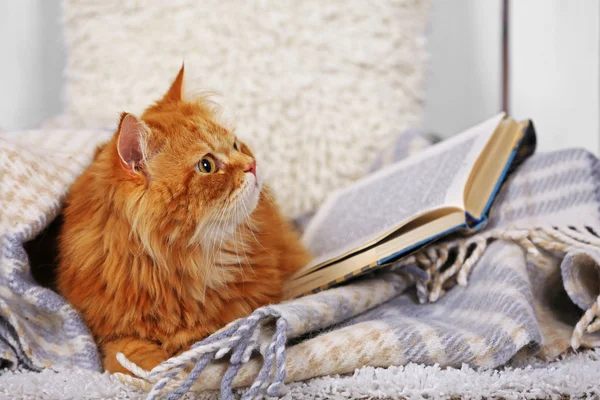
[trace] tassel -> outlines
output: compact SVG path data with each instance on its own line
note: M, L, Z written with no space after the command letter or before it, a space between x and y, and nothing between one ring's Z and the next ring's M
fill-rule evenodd
M415 257L416 264L423 270L426 272L426 278L422 280L417 280L416 286L420 304L426 303L429 295L429 284L431 280L432 276L431 262L423 253L418 253Z
M275 343L276 343L276 367L275 376L272 383L268 388L266 393L270 396L277 396L284 383L286 377L285 362L286 357L285 350L285 345L287 341L286 333L287 331L287 322L281 317L277 322L277 327Z
M600 330L600 319L596 318L587 328L587 332L589 333L593 333L599 330Z
M205 354L196 364L188 376L187 376L182 384L174 390L167 395L167 400L177 400L188 392L190 388L207 366L213 358L213 354ZM151 400L150 396L148 396L147 400ZM166 377L162 379L166 379Z
M427 258L423 252L414 255L418 265L428 273L428 279L424 281L417 280L417 289L421 303L437 301L445 293L444 288L450 288L447 283L452 276L457 276L457 283L463 286L467 284L467 277L470 271L483 254L490 240L503 240L515 242L522 246L528 254L539 262L544 259L539 249L555 252L566 253L572 248L591 249L595 251L600 251L600 238L592 234L588 229L564 228L542 226L534 229L522 230L492 231L469 240L462 240L451 245L446 244L426 249ZM571 346L574 350L580 347L582 337L586 331L590 333L600 330L600 311L600 294L597 300L584 314L574 329L571 340ZM457 252L456 260L448 269L440 273L440 269L447 259L442 261L444 250L447 257L448 248ZM465 260L465 255L468 248L474 242L476 245L469 257Z
M582 317L578 322L575 327L571 339L571 347L575 350L579 348L583 337L584 333L590 324L595 318L598 312L600 300L600 294L591 307L586 311Z
M467 279L471 269L476 262L478 261L485 251L488 242L487 238L483 237L478 237L471 242L475 244L475 248L467 260L463 264L458 273L457 280L458 284L462 286L467 286Z
M150 371L147 371L141 368L134 363L127 359L127 358L123 353L119 352L116 356L117 361L126 369L131 372L135 375L141 378L148 378L150 374Z
M258 310L248 317L231 323L221 330L202 341L196 343L189 350L167 360L149 371L144 370L129 360L122 354L118 354L117 358L123 367L133 373L135 377L123 374L114 374L118 379L126 383L149 391L147 399L153 400L159 397L162 393L167 392L167 399L176 400L188 392L211 361L230 355L231 366L227 370L222 382L221 391L221 397L225 399L233 399L232 383L243 363L249 361L251 354L259 345L260 333L263 329L260 323L269 318L276 318L276 331L266 347L265 361L252 391L254 396L262 393L269 385L269 375L274 365L276 366L276 373L269 392L274 393L278 392L285 379L285 353L287 322L281 318L277 312L271 308L266 307ZM186 376L185 371L189 367L193 367Z
M429 302L435 302L441 297L443 284L451 277L455 275L463 265L467 250L466 241L462 241L457 244L455 250L457 251L456 258L452 265L446 270L437 276L432 286L431 292L429 295Z

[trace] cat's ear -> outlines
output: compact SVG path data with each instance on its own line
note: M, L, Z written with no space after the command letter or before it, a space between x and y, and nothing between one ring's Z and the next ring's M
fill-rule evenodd
M167 92L163 97L163 101L179 101L183 100L183 89L185 77L184 68L183 62L178 74Z
M141 170L145 158L148 138L150 131L144 122L133 115L128 113L122 113L119 125L117 143L117 148L121 163L127 172L134 174Z

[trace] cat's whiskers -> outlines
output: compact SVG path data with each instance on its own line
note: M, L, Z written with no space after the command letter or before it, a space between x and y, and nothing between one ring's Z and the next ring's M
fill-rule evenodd
M203 245L203 253L204 265L202 269L200 270L204 271L203 281L204 279L203 301L207 300L206 299L207 285L209 277L211 273L211 259L212 241L208 241L208 245L205 248L205 237L207 240L210 239L211 232L216 228L218 221L217 217L212 220L208 230L205 233L202 240L198 243Z
M232 251L227 249L227 245L233 239L234 241L237 225L234 216L234 209L229 204L223 218L223 227L221 231L221 236L219 246L219 252L220 258L219 271L222 275L222 283L225 283L234 278L230 269L231 264L235 260L229 260L226 256L226 262L223 262L223 255L228 253L224 251Z
M231 204L235 204L240 200L238 199L243 198L249 185L248 181L244 181L244 182L241 187L237 189L233 188L231 189L229 195L226 197L229 199L228 203ZM231 195L235 190L235 193L232 197Z
M221 280L224 281L223 276L224 271L223 270L223 255L222 253L223 239L225 235L225 228L227 228L227 224L225 220L225 217L226 213L224 213L222 219L223 217L223 220L224 226L220 232L220 236L219 247L218 251L220 262L220 268L217 269L221 276Z
M202 277L204 282L204 286L203 301L206 296L206 288L208 281L210 277L210 270L209 272L210 264L209 259L210 255L210 251L207 251L208 246L204 248L205 243L205 239L210 238L210 234L217 225L218 219L211 219L208 224L202 224L202 226L207 226L207 230L204 233L202 239L198 241L194 248L190 253L184 265L188 265L192 257L196 255L196 250L202 245L203 248L202 253L203 265L200 267L195 263L198 268L194 268L198 271L203 271L205 272ZM222 207L220 210L225 209Z
M215 219L215 224L212 231L211 230L210 235L207 239L210 246L209 255L212 256L210 260L210 268L215 264L217 243L219 237L221 233L221 226L227 205L223 205L220 209L218 216Z
M244 235L243 228L247 226L246 225L247 217L241 221L239 225L240 227L240 245L246 261L246 267L250 269L254 276L256 276L256 273L248 257L246 250L246 241ZM236 209L240 210L239 209L239 206L236 202ZM241 209L240 212L241 214Z
M198 242L198 243L203 245L209 237L208 234L212 229L217 222L217 218L211 217L208 223L207 229L203 231L203 235L202 237ZM198 230L200 230L201 229L203 225L207 225L205 224L201 225L200 224Z
M188 243L191 246L198 243L202 243L204 240L206 235L206 231L215 220L210 218L205 218L209 220L208 222L203 222L199 224L198 225ZM202 238L198 239L201 234L203 235Z
M202 241L198 241L194 248L190 251L188 256L185 262L184 261L184 266L187 266L195 255L198 249L203 243ZM202 261L202 265L200 267L196 262L192 262L194 263L196 268L193 268L193 270L202 271L204 271L203 267L208 264L207 263L206 261ZM205 259L207 254L205 250L203 248L202 253L202 258ZM208 224L208 230L204 232L206 233L206 232L211 229L211 223ZM205 280L209 278L205 275L202 276L203 280Z
M248 224L250 229L255 231L257 232L261 231L256 226L253 221L251 212L249 210L246 204L246 197L241 197L239 203L240 201L244 209L246 216L244 220L244 222Z
M220 252L222 243L223 233L221 229L221 224L225 221L225 217L227 209L227 203L225 203L221 209L222 210L219 216L218 220L218 224L215 233L222 237L219 243L219 254ZM211 242L212 244L210 254L212 254L212 259L210 263L207 267L208 275L212 276L213 271L216 267L217 248L216 247L217 240L215 240ZM204 292L206 296L206 293L208 280L205 280L204 285ZM223 281L223 275L221 270L217 269L221 276L219 284Z
M269 254L271 254L262 244L256 237L252 228L253 227L259 232L258 228L254 225L251 219L251 215L249 214L245 204L245 201L242 201L242 205L246 211L246 212L248 216L246 219L247 223L250 225L249 229L248 229L256 242Z
M277 207L276 201L275 201L273 196L271 192L267 190L264 190L260 192L264 197L266 201L270 202L271 205L275 207Z
M255 277L257 276L252 264L249 260L245 248L246 242L244 239L243 233L242 232L240 228L241 245L244 256L246 260L246 265L250 270Z
M234 225L234 229L233 242L237 259L241 274L243 282L245 282L246 278L245 279L244 269L241 263L237 246L237 239L238 223L237 225L238 219L238 208L237 204L234 204L234 208L235 220L236 224ZM240 237L241 235L241 229L240 231Z
M244 267L241 263L237 247L237 233L238 229L241 224L238 220L238 207L237 203L234 203L234 207L236 223L235 227L233 240L235 248L236 256L238 260L238 264L240 272L242 279L242 286L244 293L245 291L246 276L245 274ZM241 229L239 229L240 233L240 245L243 245L243 235ZM246 262L249 266L248 260L246 256Z

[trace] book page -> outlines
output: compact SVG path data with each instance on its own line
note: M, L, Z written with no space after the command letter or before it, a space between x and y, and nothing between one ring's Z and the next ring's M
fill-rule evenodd
M309 225L302 239L315 258L308 267L317 265L330 259L338 258L363 248L384 237L411 220L429 211L445 207L457 209L463 207L463 190L475 161L503 117L503 113L465 132L432 147L422 153L381 170L346 188L330 196Z

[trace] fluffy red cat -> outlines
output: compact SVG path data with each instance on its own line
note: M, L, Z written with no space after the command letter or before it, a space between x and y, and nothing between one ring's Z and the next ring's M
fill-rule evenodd
M124 112L112 140L98 149L93 162L71 187L64 212L64 223L60 237L57 283L59 292L81 312L99 345L105 369L111 372L126 372L114 357L119 351L143 368L150 369L236 319L247 315L258 307L281 300L284 280L309 261L309 256L290 225L283 218L261 181L261 169L248 147L238 140L231 131L217 123L212 108L202 101L187 101L182 94L184 71L183 66L167 93L139 117Z

